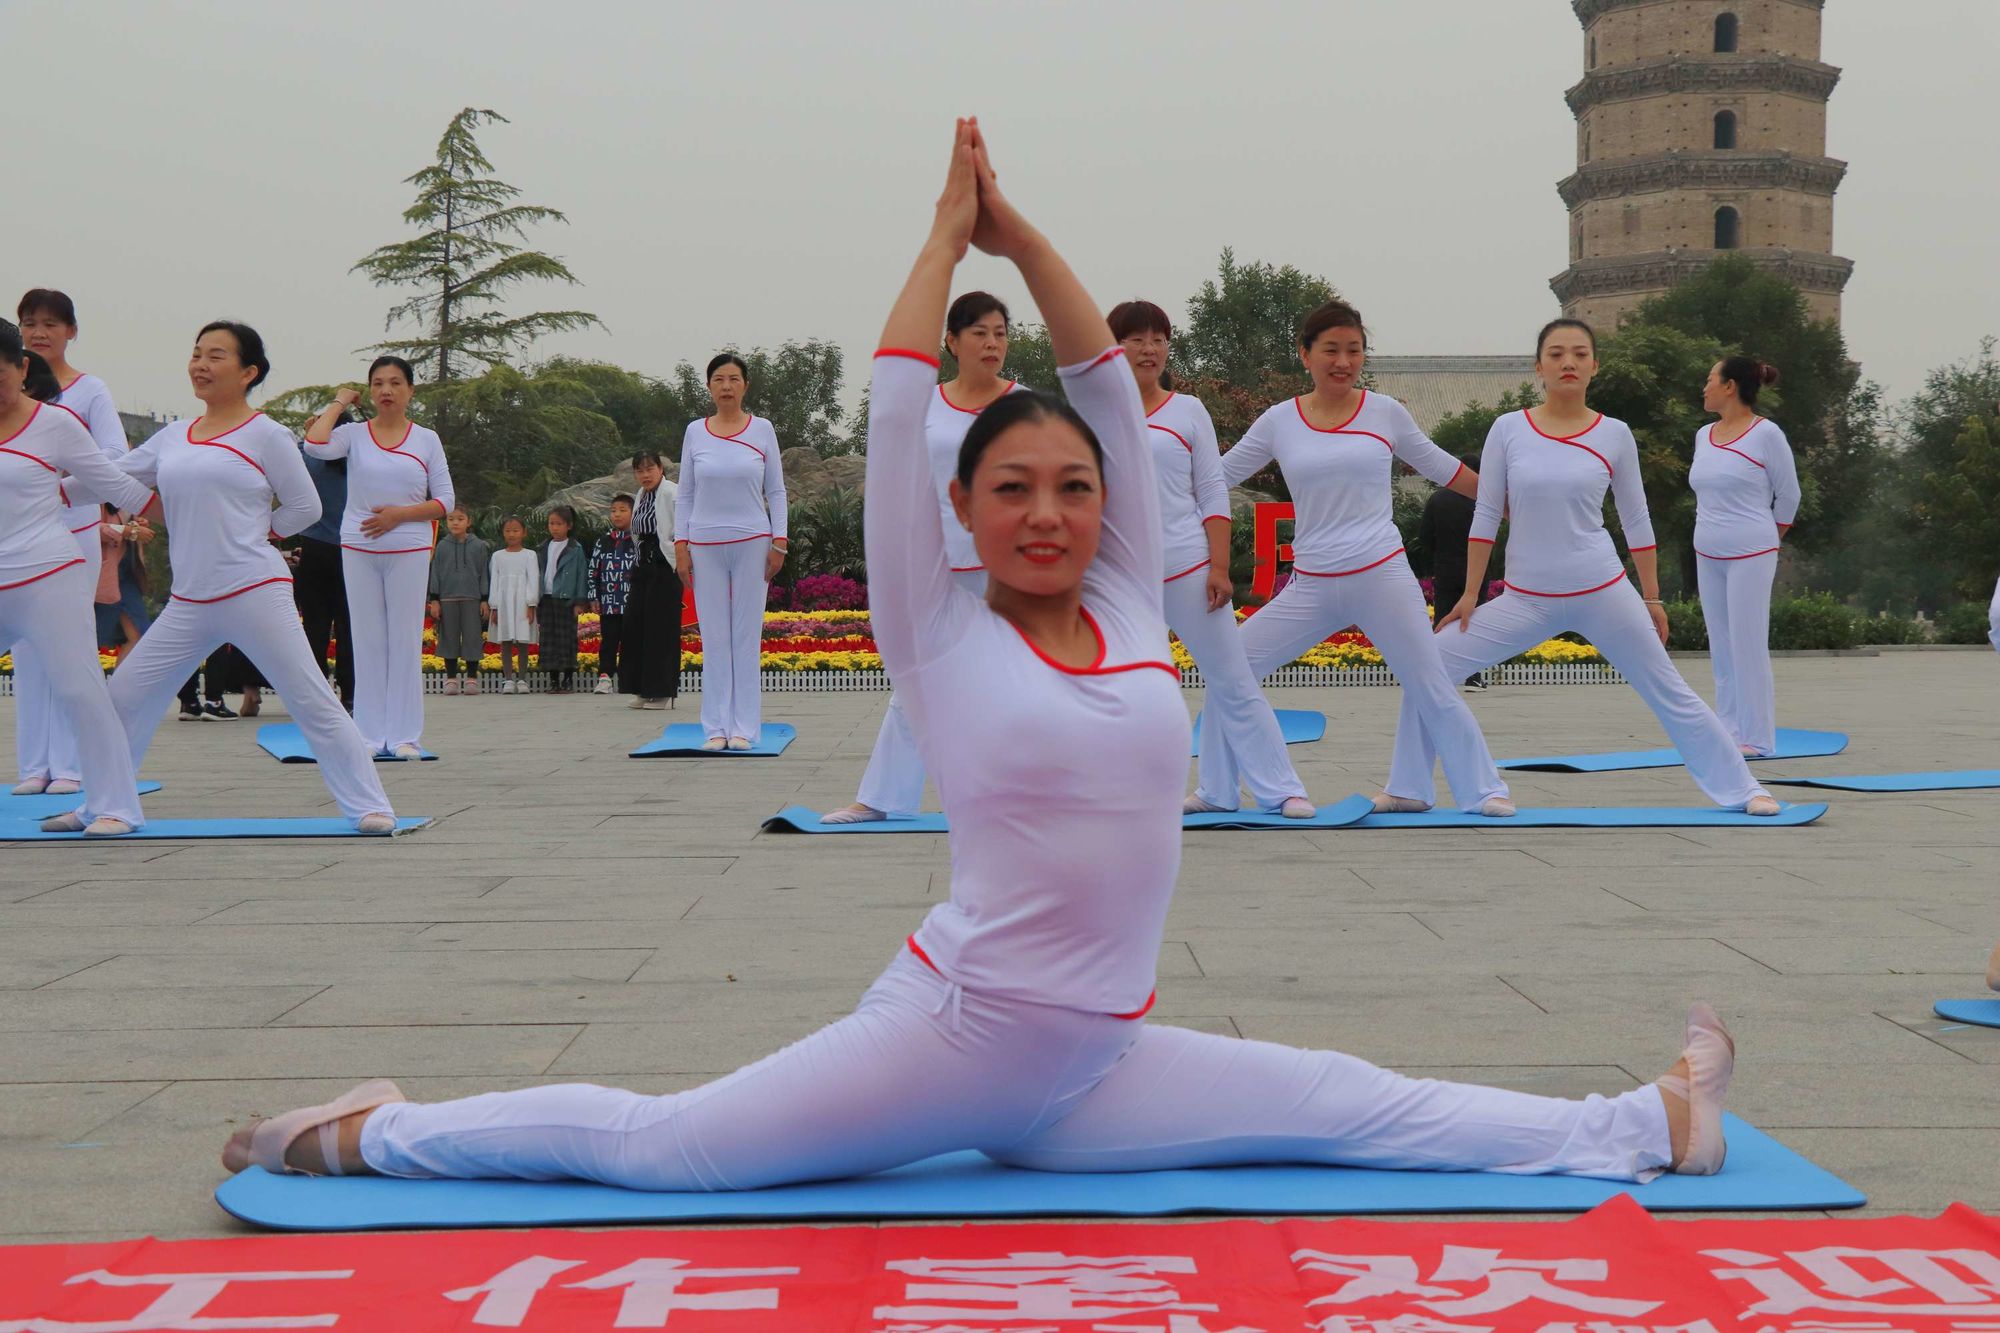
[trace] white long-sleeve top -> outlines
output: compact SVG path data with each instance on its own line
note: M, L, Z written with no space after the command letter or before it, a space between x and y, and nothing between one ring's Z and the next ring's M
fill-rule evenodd
M434 431L409 421L400 439L389 445L378 440L372 422L336 425L325 444L304 443L304 452L322 460L347 459L347 498L341 521L340 535L342 548L375 554L429 552L435 545L435 525L428 519L403 523L375 538L364 536L360 526L378 506L434 503L440 520L449 513L456 499L442 442Z
M67 515L76 507L100 514L103 501L137 513L151 501L147 487L114 466L78 418L58 405L40 402L20 429L0 442L0 590L20 586L82 561Z
M1625 578L1625 568L1603 523L1603 498L1610 488L1628 546L1632 551L1653 550L1656 544L1640 472L1636 441L1624 422L1600 414L1585 430L1563 438L1541 432L1524 409L1499 417L1491 427L1481 455L1478 491L1469 540L1492 544L1504 513L1510 520L1506 588L1530 595L1565 596L1598 590Z
M78 417L102 454L114 462L129 450L124 429L108 387L99 377L88 373L80 375L62 390L54 402L68 409ZM94 504L73 503L66 508L65 520L70 532L82 533L98 526L102 517L100 508Z
M1180 859L1182 797L1189 731L1162 613L1160 517L1143 409L1121 351L1115 346L1093 361L1060 370L1068 397L1102 443L1106 487L1100 547L1082 585L1083 612L1101 641L1097 663L1080 669L1055 664L984 600L956 586L948 569L923 432L936 361L924 353L886 350L877 354L870 397L866 532L874 632L950 821L951 900L933 909L911 939L912 949L946 977L970 990L1094 1012L1135 1016L1150 1005L1160 942Z
M1757 417L1743 434L1725 442L1717 439L1715 422L1696 432L1689 482L1697 497L1694 545L1697 553L1715 559L1739 559L1768 553L1780 547L1780 527L1793 523L1802 497L1793 453L1782 430L1767 418Z
M200 435L201 420L172 422L118 461L120 468L157 489L173 547L171 597L188 602L216 602L266 584L292 581L289 567L269 539L294 536L319 520L322 505L292 434L260 412L240 426L215 436Z
M1205 523L1210 518L1230 519L1228 491L1212 420L1203 403L1191 394L1173 393L1146 417L1148 443L1152 450L1163 528L1164 578L1169 581L1207 568L1211 557Z
M1399 459L1438 485L1447 485L1464 466L1431 441L1399 402L1383 394L1366 391L1349 420L1332 429L1315 428L1305 417L1300 398L1271 406L1220 460L1225 483L1235 487L1275 459L1282 472L1295 504L1294 568L1297 573L1323 577L1357 573L1388 561L1405 548L1392 514L1393 462Z
M959 522L950 499L949 484L956 477L959 454L966 435L982 409L967 409L951 401L943 384L939 384L925 416L925 438L944 536L946 558L952 572L967 573L983 569L971 535ZM1010 382L1002 397L1019 389L1018 382Z
M729 436L716 435L706 418L689 423L685 433L674 512L673 539L696 545L726 544L760 538L784 538L787 533L787 502L777 437L767 418L752 416L741 430Z

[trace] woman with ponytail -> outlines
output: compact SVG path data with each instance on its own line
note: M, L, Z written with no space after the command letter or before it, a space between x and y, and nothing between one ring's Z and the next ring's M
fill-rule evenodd
M142 824L132 762L97 659L92 606L95 582L65 520L72 506L108 502L136 513L152 499L149 489L110 464L75 414L55 404L62 386L46 359L26 349L19 329L0 319L0 650L40 663L47 694L20 702L21 725L59 726L76 740L85 803L83 809L45 821L45 831L111 836L129 833Z
M1746 757L1768 757L1776 748L1775 689L1769 654L1770 602L1781 540L1796 516L1801 494L1792 451L1780 427L1754 411L1761 388L1777 384L1777 369L1747 355L1732 355L1716 363L1703 386L1703 407L1719 418L1696 433L1689 481L1697 497L1695 540L1699 595L1706 625L1716 690L1716 712Z
M25 352L44 362L54 391L45 401L68 409L80 420L102 454L114 461L126 452L127 444L118 412L107 387L100 378L74 369L67 361L67 347L79 334L72 298L60 290L36 288L25 293L16 307ZM81 785L79 746L65 711L55 705L55 690L46 664L31 648L15 655L18 781L14 794L76 794ZM100 506L86 501L67 504L62 518L94 587L102 557Z

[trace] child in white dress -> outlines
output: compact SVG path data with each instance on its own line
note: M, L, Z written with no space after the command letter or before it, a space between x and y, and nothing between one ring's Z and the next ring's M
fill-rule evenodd
M535 551L525 548L526 527L523 520L511 516L502 523L503 549L492 554L490 569L489 619L491 637L499 646L503 678L498 691L503 694L527 693L528 647L536 641L536 607L541 594L539 563ZM518 673L514 662L518 653Z

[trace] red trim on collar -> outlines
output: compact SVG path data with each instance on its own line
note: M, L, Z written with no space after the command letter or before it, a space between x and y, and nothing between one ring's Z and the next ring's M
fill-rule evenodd
M1361 397L1351 415L1334 428L1323 428L1315 426L1306 416L1303 410L1303 395L1293 398L1294 406L1301 421L1307 428L1319 433L1345 433L1347 428L1359 415L1365 406L1369 394L1368 390L1360 390ZM1355 432L1353 433L1372 434L1371 432Z

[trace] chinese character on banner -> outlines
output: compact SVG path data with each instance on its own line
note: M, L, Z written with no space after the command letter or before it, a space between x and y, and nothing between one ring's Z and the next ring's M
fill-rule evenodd
M1100 1325L1110 1333L1131 1329L1149 1333L1239 1333L1203 1327L1198 1321L1132 1321L1132 1315L1215 1312L1218 1306L1185 1301L1162 1274L1192 1274L1195 1261L1185 1256L1097 1257L1033 1252L1011 1254L1003 1259L909 1259L888 1261L887 1270L907 1275L903 1299L910 1304L877 1306L875 1319L895 1321L896 1333L942 1333L969 1320L979 1329L991 1329L998 1320L1122 1321L1122 1326ZM1006 1333L1017 1333L1023 1326L1009 1322Z
M254 1318L205 1317L202 1313L231 1283L286 1282L349 1279L353 1270L121 1275L99 1269L68 1277L65 1286L90 1285L109 1287L166 1287L143 1309L128 1318L74 1322L46 1318L0 1322L0 1333L159 1333L208 1330L326 1328L338 1323L338 1314L259 1315Z
M1891 1315L1963 1316L2000 1314L2000 1257L1976 1249L1867 1249L1845 1246L1830 1246L1771 1254L1739 1249L1706 1249L1703 1254L1718 1264L1711 1272L1719 1281L1750 1284L1758 1298L1748 1309L1752 1314L1789 1314L1813 1311ZM1887 1333L1886 1327L1869 1329L1869 1333Z
M744 1287L723 1291L686 1292L680 1288L691 1279L727 1280L798 1275L797 1267L731 1268L696 1268L679 1258L640 1258L594 1278L561 1284L566 1288L585 1290L624 1289L615 1328L665 1328L675 1310L725 1311L776 1310L780 1295L776 1287ZM443 1293L446 1299L462 1303L479 1301L470 1321L478 1327L521 1328L538 1294L558 1275L582 1265L584 1261L533 1257L518 1262L480 1284Z
M1333 1315L1310 1327L1321 1333L1495 1333L1490 1327L1457 1324L1413 1314L1401 1314L1387 1318L1347 1315Z
M1506 1259L1496 1250L1446 1245L1435 1271L1420 1282L1416 1258L1406 1255L1350 1256L1301 1249L1292 1258L1301 1273L1326 1273L1347 1279L1339 1289L1309 1301L1310 1306L1343 1305L1396 1294L1417 1297L1410 1304L1443 1316L1457 1317L1509 1310L1531 1301L1591 1313L1630 1317L1653 1311L1663 1303L1657 1300L1624 1299L1596 1291L1581 1291L1574 1284L1598 1285L1609 1279L1607 1260L1571 1258L1548 1260Z

